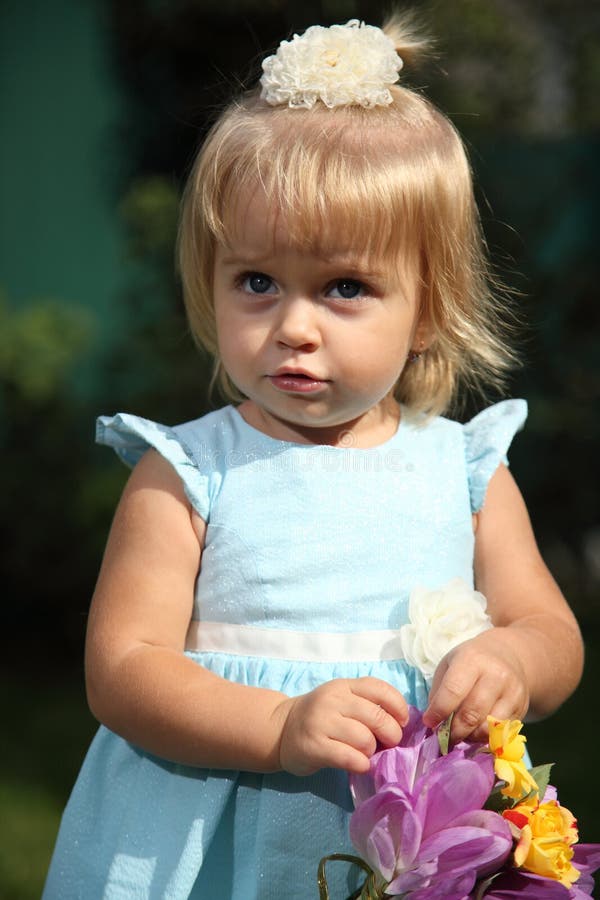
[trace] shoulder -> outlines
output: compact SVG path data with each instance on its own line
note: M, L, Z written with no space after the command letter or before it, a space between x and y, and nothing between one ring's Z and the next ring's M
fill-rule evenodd
M473 456L480 450L484 452L490 444L507 447L516 433L523 427L527 417L528 410L526 401L522 399L508 399L489 406L480 412L469 421L461 426L467 444Z
M205 520L208 516L213 488L212 483L226 457L239 418L232 407L226 407L193 420L171 426L126 413L120 413L111 417L101 416L97 422L97 442L113 448L121 460L127 465L135 468L135 477L130 482L135 488L144 480L169 480L172 485L177 485L180 494L182 490L198 515Z
M155 491L162 495L167 494L188 505L182 482L171 462L151 446L142 455L133 467L129 475L125 488L126 493L145 491Z
M420 413L413 413L408 410L403 411L403 418L404 436L408 435L411 442L423 449L423 451L439 452L444 450L451 445L462 448L464 444L463 431L464 426L454 420L441 416L430 416Z
M145 451L152 447L164 456L181 456L182 452L191 457L198 455L195 451L206 443L217 442L235 430L237 414L231 405L189 421L171 426L128 413L119 413L113 416L99 416L96 425L96 439L97 443L112 447L123 462L131 466L138 462Z
M482 509L491 479L502 465L504 469L508 464L507 454L516 433L522 429L527 417L527 404L523 399L501 401L485 409L468 422L461 426L471 502L472 512L477 513ZM499 477L505 478L508 473Z
M195 513L182 481L173 466L154 449L149 449L135 465L125 486L117 507L111 530L112 557L125 553L135 552L142 558L166 558L167 554L193 558L197 555L203 542L204 532L202 520Z
M406 421L410 437L422 461L440 477L466 479L472 513L478 513L483 506L491 478L501 464L508 465L507 452L516 433L522 428L527 416L527 405L524 400L517 399L502 401L485 409L465 424L443 417L407 416Z

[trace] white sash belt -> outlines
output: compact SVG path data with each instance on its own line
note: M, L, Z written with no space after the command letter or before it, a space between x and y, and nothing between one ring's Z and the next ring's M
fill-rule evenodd
M383 630L360 632L306 632L211 622L191 621L186 640L186 650L193 651L217 652L235 655L317 662L368 661L402 659L399 631Z

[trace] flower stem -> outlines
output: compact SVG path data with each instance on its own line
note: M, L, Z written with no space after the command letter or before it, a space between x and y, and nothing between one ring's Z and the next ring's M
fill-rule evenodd
M377 886L376 881L376 874L364 861L354 855L341 854L332 854L321 859L318 869L317 882L319 890L319 900L330 900L330 896L325 871L325 864L329 861L344 861L357 865L366 873L367 877L363 886L356 892L351 895L347 900L384 900L385 895L384 888L380 890Z

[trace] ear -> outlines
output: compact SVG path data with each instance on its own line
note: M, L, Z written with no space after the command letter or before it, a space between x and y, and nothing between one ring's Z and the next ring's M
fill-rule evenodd
M429 314L424 308L420 314L413 338L412 344L412 348L415 352L422 353L430 347L434 339L434 334Z

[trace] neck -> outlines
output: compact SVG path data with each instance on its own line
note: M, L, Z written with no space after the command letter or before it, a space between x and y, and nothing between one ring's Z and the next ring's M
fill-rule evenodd
M396 433L400 419L400 408L393 397L387 397L378 405L355 419L341 423L319 426L306 425L288 421L278 417L258 406L252 401L246 400L239 406L238 411L249 425L275 439L297 443L315 445L327 445L344 448L365 448L374 447L386 442Z

